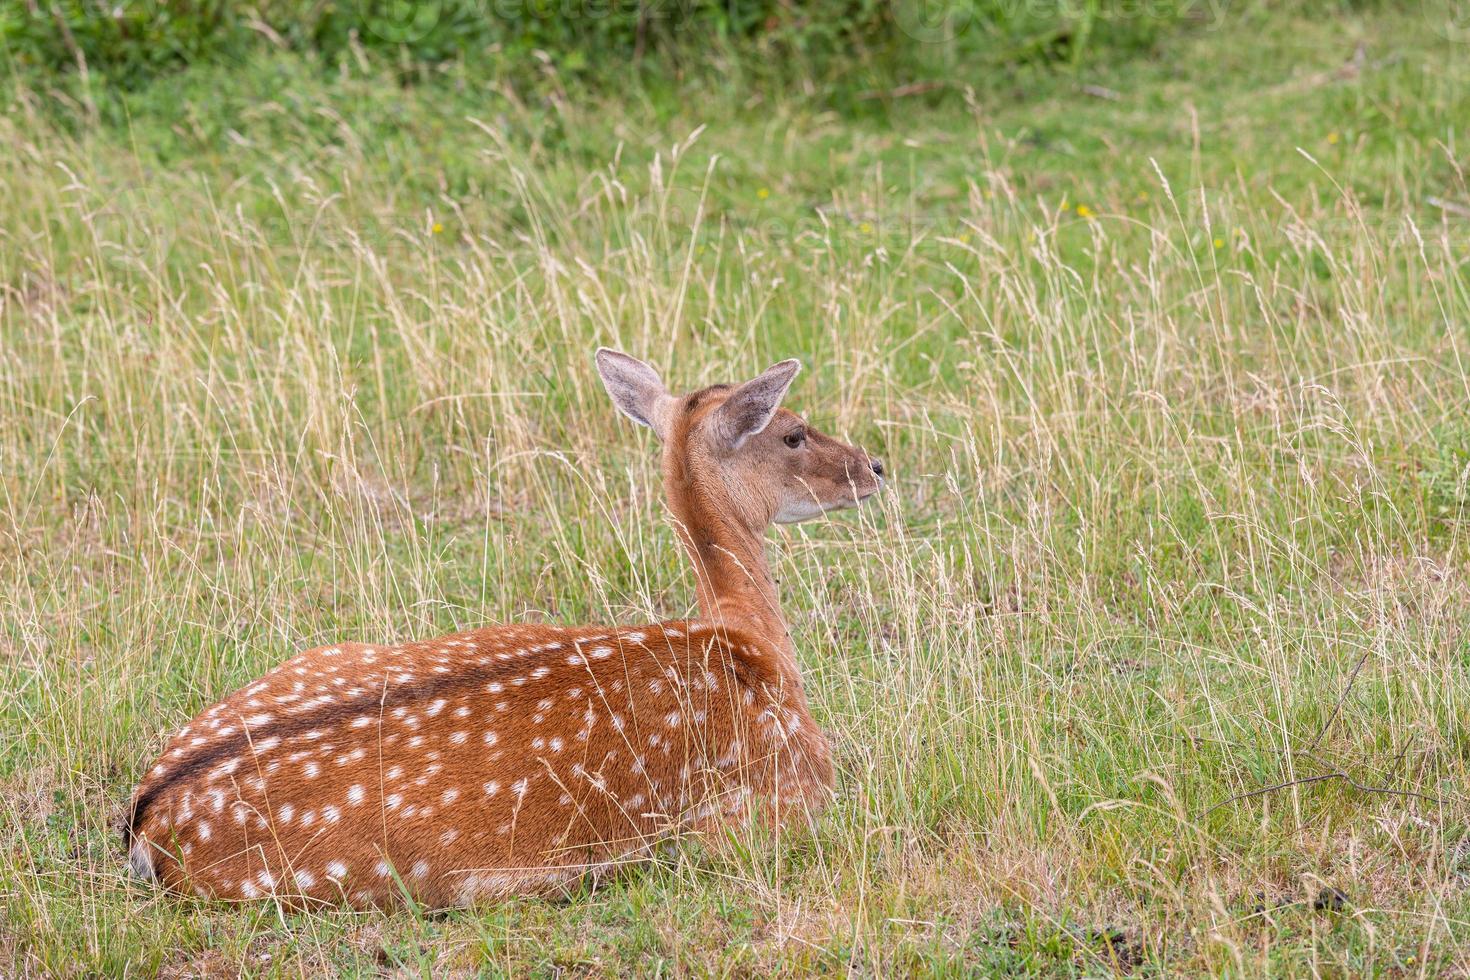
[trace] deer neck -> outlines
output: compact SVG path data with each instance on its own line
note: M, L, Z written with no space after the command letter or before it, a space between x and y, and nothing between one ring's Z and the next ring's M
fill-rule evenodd
M791 657L794 651L765 552L764 527L754 527L741 518L729 499L727 488L700 485L689 480L677 464L666 475L667 498L682 543L695 569L698 602L702 618L711 624L756 633Z

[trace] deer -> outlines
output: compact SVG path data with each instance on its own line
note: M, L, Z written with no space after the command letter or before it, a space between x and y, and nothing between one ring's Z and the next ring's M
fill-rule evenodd
M172 737L135 789L123 819L123 846L131 873L172 893L224 900L382 907L408 901L425 908L448 908L520 895L553 894L648 859L661 844L685 832L717 836L742 826L774 828L814 818L831 797L835 774L829 742L811 715L794 646L764 549L769 525L810 520L876 495L885 482L882 460L820 432L781 404L801 366L795 359L780 361L752 380L672 396L653 367L627 354L599 347L594 365L617 410L658 437L665 502L679 540L695 570L697 618L628 626L495 625L402 645L344 642L303 651L198 714Z

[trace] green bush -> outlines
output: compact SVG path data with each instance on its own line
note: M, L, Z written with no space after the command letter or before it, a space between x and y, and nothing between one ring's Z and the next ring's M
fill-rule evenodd
M233 0L173 0L167 4L151 0L123 0L110 4L87 0L12 0L0 6L0 40L8 54L22 64L57 70L85 67L127 81L142 79L182 64L219 57L246 39Z
M262 0L258 3L221 0L12 0L0 12L0 44L16 62L54 72L86 68L126 86L189 63L239 58L252 49L271 44L314 53L332 62L359 50L385 52L406 64L421 65L494 56L525 64L539 51L568 69L597 64L613 69L647 53L675 55L731 45L751 46L767 57L787 55L813 63L869 59L915 67L971 60L1008 62L1074 57L1098 37L1149 44L1159 31L1206 9L1202 0L789 0Z

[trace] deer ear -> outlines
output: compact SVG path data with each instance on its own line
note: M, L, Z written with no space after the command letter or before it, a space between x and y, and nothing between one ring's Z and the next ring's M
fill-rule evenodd
M628 355L604 347L597 350L595 360L599 374L608 393L619 410L637 423L652 428L661 440L666 436L668 410L675 401L667 392L657 372L647 364Z
M764 430L771 420L800 368L800 361L789 359L775 364L757 377L736 389L717 410L715 420L716 430L731 450L736 449L748 438Z

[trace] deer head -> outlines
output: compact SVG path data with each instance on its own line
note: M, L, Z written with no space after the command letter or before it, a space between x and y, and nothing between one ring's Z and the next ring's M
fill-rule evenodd
M735 519L747 530L760 531L772 523L793 523L813 519L832 509L854 506L881 489L885 472L882 461L820 432L781 403L801 367L796 359L782 361L741 385L718 384L680 397L669 394L654 368L628 355L602 347L596 354L597 368L617 408L634 421L651 428L662 442L666 490L676 514L685 509L685 495L706 501L712 510Z

